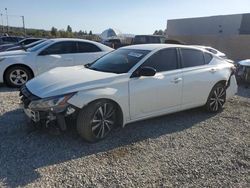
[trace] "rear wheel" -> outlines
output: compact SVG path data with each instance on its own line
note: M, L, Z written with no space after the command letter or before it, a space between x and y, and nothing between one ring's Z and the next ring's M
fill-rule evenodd
M7 70L5 74L5 80L7 85L13 87L17 87L17 88L22 86L23 85L29 80L33 77L31 71L25 67L19 66L15 66L8 69Z
M117 109L115 104L107 100L102 100L92 103L91 103L86 107L80 111L78 115L77 122L77 129L79 134L86 140L90 142L96 142L103 139L109 135L109 134L115 126L117 122L116 120L117 114Z
M220 83L218 83L213 87L212 91L211 91L206 104L206 109L210 112L218 112L218 111L222 110L224 103L225 105L226 99L226 90L224 84Z

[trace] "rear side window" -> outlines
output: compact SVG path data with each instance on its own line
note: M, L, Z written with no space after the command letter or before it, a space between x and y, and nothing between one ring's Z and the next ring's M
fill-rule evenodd
M173 48L174 49L168 49L162 50L153 55L147 60L146 61L142 66L148 66L156 69L157 72L160 72L173 70L178 69L177 50Z
M53 44L47 48L41 53L43 54L49 55L52 54L66 54L77 53L77 51L76 42L70 41L67 41L63 42L58 42L54 44Z
M203 53L202 51L190 49L181 49L182 61L183 68L198 66L204 65L205 63Z
M85 42L80 42L76 43L78 44L78 53L87 53L96 52L100 52L101 50L100 48L93 44Z
M210 54L205 52L204 55L205 60L205 64L209 64L213 58L214 57Z

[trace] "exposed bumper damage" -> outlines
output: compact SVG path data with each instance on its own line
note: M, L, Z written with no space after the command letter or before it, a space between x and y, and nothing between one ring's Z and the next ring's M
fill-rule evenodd
M74 116L77 112L79 110L75 107L69 104L63 109L59 111L54 111L52 107L51 110L47 111L40 111L32 109L29 106L32 101L39 100L40 98L32 94L26 87L22 87L20 91L20 95L24 111L27 116L32 122L33 123L42 126L48 127L52 125L56 125L60 127L61 130L66 130L67 128L65 117L66 118L70 116Z

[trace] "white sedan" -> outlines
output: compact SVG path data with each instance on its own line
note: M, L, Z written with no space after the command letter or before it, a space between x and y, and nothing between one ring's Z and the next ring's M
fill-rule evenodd
M57 67L61 67L77 65L82 65L87 64L93 62L99 58L107 53L111 52L113 49L99 43L87 40L75 39L62 39L51 39L41 43L40 44L26 50L27 51L21 50L0 53L0 83L4 82L10 86L15 87L19 87L24 84L29 80L34 77L53 68Z
M193 45L196 47L198 47L206 50L214 54L215 55L219 56L219 57L224 59L228 61L229 63L233 63L234 65L234 61L228 58L225 53L222 52L216 49L209 46Z
M213 112L217 112L221 110L227 98L233 97L237 90L237 86L234 74L234 66L226 61L206 51L191 46L160 44L148 44L124 47L110 53L93 63L88 65L54 69L35 78L27 83L21 90L20 95L24 105L24 110L33 122L40 123L44 123L48 126L54 122L58 124L61 129L66 130L65 117L71 116L77 119L77 129L80 135L88 141L93 142L100 140L107 136L114 126L123 126L128 123L201 106L205 106L208 111Z

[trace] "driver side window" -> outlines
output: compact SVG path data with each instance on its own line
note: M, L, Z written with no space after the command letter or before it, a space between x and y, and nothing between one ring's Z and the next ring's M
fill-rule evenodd
M40 54L41 55L45 55L62 54L68 54L77 53L77 47L76 42L70 41L65 41L63 42L58 42L54 44L53 44L47 48L43 50Z
M161 50L157 52L148 59L147 59L145 63L143 63L141 67L147 66L156 69L157 72L161 72L173 70L178 69L178 65L177 50L174 48L170 48L172 49L167 49Z

